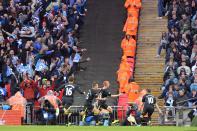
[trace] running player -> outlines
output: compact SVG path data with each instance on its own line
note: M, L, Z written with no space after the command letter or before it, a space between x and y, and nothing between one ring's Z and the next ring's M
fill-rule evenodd
M94 100L98 97L98 91L101 90L99 87L98 83L94 82L93 82L91 90L90 88L87 94L84 106L85 111L87 109L93 109L94 108L93 104Z
M115 98L120 96L122 94L112 95L110 91L109 92L110 82L108 81L104 81L103 84L103 88L101 89L97 99L98 100L98 104L99 108L107 110L111 113L112 113L112 108L106 104L107 97L110 97Z
M161 112L156 102L156 98L151 94L151 90L150 89L146 89L147 92L148 93L144 95L142 99L143 105L142 117L145 118L145 116L149 116L147 117L148 119L149 124L151 121L151 117L154 111L155 105L158 110L160 114Z
M59 91L63 89L63 92L62 103L65 109L67 109L73 104L74 100L74 95L75 91L79 92L80 94L84 94L85 96L85 92L83 92L81 91L79 86L74 84L74 77L70 76L68 80L68 83L61 86L56 90Z

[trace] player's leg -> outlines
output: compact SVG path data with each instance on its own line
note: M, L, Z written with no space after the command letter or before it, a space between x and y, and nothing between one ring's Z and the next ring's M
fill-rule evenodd
M111 106L105 105L106 108L109 112L109 116L110 116L109 121L110 125L112 123L117 123L119 121L115 119L113 115L113 108Z
M71 102L67 100L66 100L63 105L64 109L63 107L64 113L65 115L69 114L69 111L72 105L72 102Z
M111 106L107 106L107 110L111 113L113 112L113 110Z
M110 120L109 122L110 116L110 112L105 108L101 107L100 116L101 114L101 120L103 124L103 126L109 126L110 124Z
M148 117L149 123L151 121L151 117L154 112L154 106L150 106L152 107L148 107L147 112L148 110Z
M63 97L63 103L62 101L63 105L64 108L62 109L64 110L65 124L69 124L69 118L71 114L70 111L69 111L73 103L73 100L69 98L65 97Z
M144 106L142 113L140 117L141 117L141 121L140 119L141 122L141 125L146 126L147 126L148 120L148 106Z
M148 112L148 107L146 106L144 106L141 116L142 117L146 116Z

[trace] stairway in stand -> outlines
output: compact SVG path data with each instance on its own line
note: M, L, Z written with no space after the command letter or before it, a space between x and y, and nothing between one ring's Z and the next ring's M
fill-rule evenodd
M136 61L135 72L134 74L135 80L140 86L143 89L148 88L152 90L152 92L155 96L159 96L161 92L160 89L161 86L163 81L164 59L164 55L160 58L155 57L160 40L162 32L167 30L166 25L167 27L167 21L166 19L158 20L156 19L157 15L157 0L143 0L142 3L142 9L141 9L139 26L138 35ZM152 124L157 125L159 116L157 112L155 112L152 117ZM160 106L162 106L163 102L163 101L156 100L158 101Z

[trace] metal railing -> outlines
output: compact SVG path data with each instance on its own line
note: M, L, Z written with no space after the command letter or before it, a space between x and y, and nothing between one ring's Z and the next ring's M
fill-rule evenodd
M26 107L26 117L24 119L23 124L32 125L42 124L46 125L50 124L61 125L65 125L69 124L74 125L80 125L81 120L82 122L83 117L80 115L79 114L83 109L85 107L81 106L71 106L69 110L69 113L65 115L64 112L63 108L60 108L59 114L58 117L54 117L53 119L48 121L49 120L43 120L43 113L40 108L41 107L35 107L28 105ZM122 106L111 106L113 110L113 111L110 116L111 121L117 120L121 118L118 118L118 112L121 112L121 114L126 114L127 109L126 111ZM125 120L124 115L122 115L122 117L120 121ZM55 110L52 110L53 114L55 114L54 111ZM118 124L119 126L119 123L115 123Z
M168 106L164 106L162 109L163 115L160 116L160 125L169 125L184 126L189 126L191 123L191 121L189 117L188 118L188 113L194 108L179 106L174 107Z

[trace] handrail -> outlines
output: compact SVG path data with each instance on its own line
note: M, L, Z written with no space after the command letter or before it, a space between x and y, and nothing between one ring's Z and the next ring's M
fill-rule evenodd
M70 108L83 108L85 106L70 106ZM109 107L116 108L123 108L125 106L111 106ZM40 106L34 106L34 108L38 107L42 107ZM59 106L61 108L64 106Z
M191 107L179 106L163 106L163 108L165 108L178 109L178 110L181 109L194 109Z
M192 100L193 100L197 99L197 97L193 97L195 98L192 98L178 102L176 103L178 104Z

